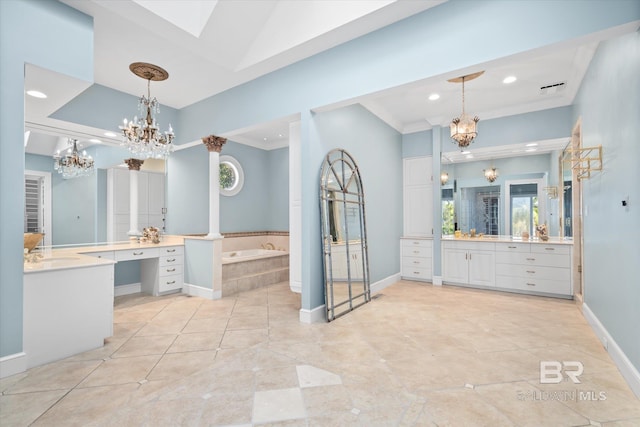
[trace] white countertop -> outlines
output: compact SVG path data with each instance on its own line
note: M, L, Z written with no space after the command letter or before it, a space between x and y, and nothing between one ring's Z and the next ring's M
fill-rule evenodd
M496 236L489 236L485 235L481 237L462 237L456 238L453 236L443 236L441 241L473 241L482 242L505 243L521 243L544 244L552 244L573 245L573 241L574 240L560 237L550 237L546 242L536 237L533 237L529 239L522 239L522 238L504 235Z
M54 270L59 270L75 268L82 268L100 265L105 265L114 264L117 262L110 259L100 258L86 254L98 252L116 251L136 249L175 246L184 244L184 238L181 236L163 236L162 240L158 244L150 243L138 243L137 241L121 242L111 242L102 244L68 247L45 247L38 252L42 257L37 259L37 262L24 262L24 273L33 273Z

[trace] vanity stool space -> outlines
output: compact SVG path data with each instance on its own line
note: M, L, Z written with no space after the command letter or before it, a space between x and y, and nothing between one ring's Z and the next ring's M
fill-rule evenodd
M91 252L86 252L86 254L101 258L111 259L115 261L125 261L140 260L141 268L141 291L156 296L181 291L184 283L184 246L180 245L165 246L147 245L139 245L135 248L117 249L107 251Z

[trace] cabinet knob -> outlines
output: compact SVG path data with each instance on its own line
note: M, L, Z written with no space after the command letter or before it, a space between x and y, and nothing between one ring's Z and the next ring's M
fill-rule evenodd
M167 259L167 262L174 262L177 260L174 258L170 259Z
M419 251L413 251L414 254L418 254L421 252Z
M167 249L166 251L167 253L171 253L175 252L175 249Z
M141 255L145 252L139 251L141 252L133 252L133 254L134 256Z
M527 270L526 272L532 274L534 274L536 272L534 271Z
M534 283L525 283L529 286L536 286L536 284Z
M174 280L172 281L166 282L167 285L175 284L177 282Z
M421 273L419 272L414 271L413 274L418 275Z
M170 269L165 270L168 272L175 272L176 269L174 268Z
M552 251L556 249L552 247L551 247L546 247L545 250L547 250Z
M508 246L509 249L515 249L518 247L514 246Z
M531 261L535 261L535 258L526 258L526 260Z

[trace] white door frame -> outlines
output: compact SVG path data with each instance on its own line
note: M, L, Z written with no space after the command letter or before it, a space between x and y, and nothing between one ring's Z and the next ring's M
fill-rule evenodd
M52 196L51 173L42 171L30 170L25 170L24 176L37 176L43 178L42 186L43 200L43 226L42 231L44 234L43 242L44 246L52 246L52 235L53 231L52 222Z

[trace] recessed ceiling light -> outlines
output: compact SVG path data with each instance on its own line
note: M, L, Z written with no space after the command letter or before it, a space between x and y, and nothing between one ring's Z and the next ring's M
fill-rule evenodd
M534 152L538 150L535 148L530 148L525 150L527 152Z
M98 144L102 143L102 141L96 138L93 138L88 141L90 142Z
M468 159L472 159L473 157L473 155L471 154L467 154L465 157Z
M33 97L42 99L47 98L47 95L42 92L35 90L28 90L26 93L31 96Z
M283 134L278 134L278 137L283 137Z
M461 154L471 154L471 152L469 151L462 151Z
M431 94L428 98L429 100L434 101L440 98L440 95L436 93Z
M538 143L530 143L526 144L526 147L534 147L538 145Z
M264 137L263 140L266 141L269 139L266 137Z
M518 79L514 76L507 76L503 81L504 84L509 84L514 82Z
M104 133L104 136L111 137L116 137L117 135L116 133L108 131Z

